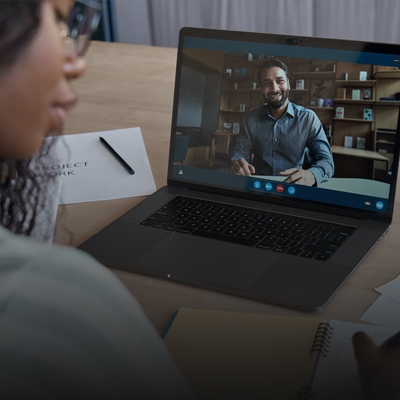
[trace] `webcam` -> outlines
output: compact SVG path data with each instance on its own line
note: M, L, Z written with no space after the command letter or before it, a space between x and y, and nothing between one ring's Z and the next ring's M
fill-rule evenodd
M296 45L302 42L300 39L293 37L287 37L286 40L286 44L292 45Z

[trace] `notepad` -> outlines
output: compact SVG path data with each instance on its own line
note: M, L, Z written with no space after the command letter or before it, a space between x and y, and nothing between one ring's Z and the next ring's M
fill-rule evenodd
M352 400L363 399L362 389L359 380L351 339L355 332L362 330L371 336L379 345L396 332L396 328L386 328L335 320L327 321L317 318L293 317L191 309L181 308L164 334L164 341L172 356L186 378L202 399L268 399L281 400L306 399L310 398L327 400L331 399Z

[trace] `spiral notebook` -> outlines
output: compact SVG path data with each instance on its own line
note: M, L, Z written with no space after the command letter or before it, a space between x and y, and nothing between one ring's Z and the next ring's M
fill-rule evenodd
M351 400L364 399L360 383L351 340L355 332L362 330L371 336L378 345L397 332L397 328L388 328L334 320L326 321L322 319L192 309L182 308L177 312L164 333L164 341L172 356L186 378L201 399L272 399L276 400L311 399L332 399Z

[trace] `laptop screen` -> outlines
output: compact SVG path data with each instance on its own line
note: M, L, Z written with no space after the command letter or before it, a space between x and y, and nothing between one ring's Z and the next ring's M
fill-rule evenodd
M355 211L384 219L392 215L397 174L398 158L400 87L400 46L327 39L183 28L180 35L174 104L168 180L177 184L275 203L308 207L311 203L318 209Z

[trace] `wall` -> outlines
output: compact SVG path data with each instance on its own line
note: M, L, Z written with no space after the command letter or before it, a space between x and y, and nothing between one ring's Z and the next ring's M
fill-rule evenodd
M179 28L183 26L190 26L263 32L270 33L373 41L391 43L400 43L400 30L398 26L398 20L400 13L400 0L113 0L114 21L116 21L115 34L119 42L173 47L177 46Z

